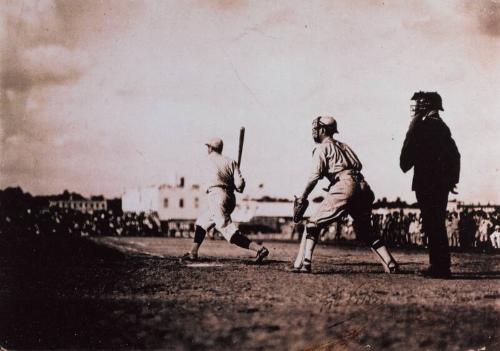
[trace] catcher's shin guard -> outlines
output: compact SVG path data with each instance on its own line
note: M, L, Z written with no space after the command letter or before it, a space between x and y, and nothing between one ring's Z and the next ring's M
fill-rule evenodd
M386 247L382 240L377 240L371 245L371 249L382 264L385 272L388 273L399 273L399 268L397 263Z
M306 236L307 236L306 232L306 228L304 226L304 229L301 240L299 248L299 251L295 260L293 267L298 269L302 267L304 256L306 241Z
M319 227L318 229L315 225L311 225L306 227L306 231L307 233L306 238L306 242L304 252L304 263L307 259L307 261L311 262L312 260L313 253L319 237Z

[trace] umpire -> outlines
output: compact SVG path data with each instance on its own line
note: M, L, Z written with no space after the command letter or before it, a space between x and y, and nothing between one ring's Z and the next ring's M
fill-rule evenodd
M447 278L451 277L450 264L450 255L445 224L447 203L449 192L456 194L455 189L456 185L459 181L460 165L460 154L448 128L439 115L439 110L443 111L441 96L436 92L420 92L415 93L411 99L412 120L405 138L400 157L400 167L404 173L414 167L412 189L415 193L420 208L423 221L423 229L429 239L429 267L420 273L425 277L434 278Z

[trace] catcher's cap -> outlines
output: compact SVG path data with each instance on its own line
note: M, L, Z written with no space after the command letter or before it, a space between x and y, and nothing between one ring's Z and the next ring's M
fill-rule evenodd
M338 133L337 124L337 123L334 117L330 116L318 116L313 122L313 126L316 128L322 127L326 127L333 131L333 133Z
M209 146L215 150L222 151L223 146L223 142L221 138L216 137L209 140L209 141L204 144L207 146Z

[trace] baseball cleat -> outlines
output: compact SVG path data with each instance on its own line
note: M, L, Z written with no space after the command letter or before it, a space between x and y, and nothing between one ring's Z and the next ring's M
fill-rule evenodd
M298 267L297 267L294 266L290 267L286 270L292 273L300 273L302 268L302 266Z
M199 255L190 253L186 253L179 259L182 261L189 261L193 262L198 260L198 256Z
M265 258L269 255L269 251L267 248L263 247L257 252L257 255L255 261L257 264L261 264Z
M312 273L312 265L310 264L304 264L301 269L300 273L308 273L308 274Z
M303 264L301 269L301 273L311 273L312 271L312 263L310 259L304 258Z
M305 258L305 262L298 267L292 266L289 270L290 272L295 273L312 273L312 265L310 261L306 259Z
M289 270L289 272L294 273L312 273L312 267L309 263L309 265L303 265L300 267L291 267Z

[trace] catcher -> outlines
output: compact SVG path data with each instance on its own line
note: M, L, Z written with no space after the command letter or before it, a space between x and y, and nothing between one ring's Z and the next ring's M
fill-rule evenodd
M302 196L294 199L294 221L297 223L301 221L309 203L307 199L319 180L325 177L331 181L323 200L313 215L307 221L297 257L292 268L292 272L302 273L310 273L312 269L312 258L315 247L322 229L347 215L351 215L355 231L358 238L369 244L387 273L398 273L399 267L381 239L375 238L371 230L371 212L374 199L374 194L360 172L362 165L357 156L349 146L334 139L334 133L338 133L336 120L332 117L321 116L314 119L312 126L312 136L317 145L313 152L313 169Z

